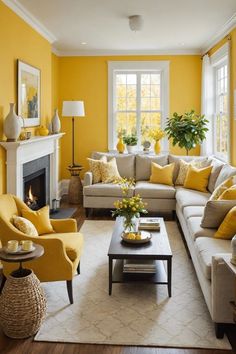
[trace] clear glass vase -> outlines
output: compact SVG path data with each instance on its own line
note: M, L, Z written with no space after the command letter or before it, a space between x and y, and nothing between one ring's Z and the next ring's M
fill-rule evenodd
M124 217L123 221L124 231L126 233L137 232L137 218L133 216L128 216Z

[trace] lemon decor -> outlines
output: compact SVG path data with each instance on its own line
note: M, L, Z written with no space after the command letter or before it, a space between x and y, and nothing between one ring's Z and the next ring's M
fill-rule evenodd
M162 129L158 128L154 129L149 130L148 136L155 142L154 146L154 150L156 154L159 154L161 150L161 146L160 141L165 135L165 133Z
M38 130L40 136L47 136L49 134L49 130L43 125L44 126L41 126Z
M198 169L193 166L189 165L189 166L185 180L184 184L184 188L186 188L196 190L207 193L207 190L208 182L213 166L210 166L203 168Z
M36 211L35 211L28 209L22 209L22 216L30 221L35 227L39 235L50 233L54 233L54 231L50 221L49 214L49 206L46 206L42 208Z
M152 162L151 169L150 183L155 183L169 185L173 185L173 177L174 165L176 164L172 163L164 166L162 166L156 163Z
M229 240L233 238L233 237L236 233L236 206L235 206L228 212L223 221L219 227L217 231L214 236L216 238L226 239Z
M119 180L119 184L122 190L122 192L126 197L121 200L122 201L118 200L114 203L114 205L116 209L112 212L112 216L114 217L119 216L124 218L124 232L131 233L137 230L135 230L136 218L140 218L140 214L145 214L148 212L145 208L146 203L143 202L141 197L139 195L129 198L127 197L128 193L129 189L130 188L134 186L135 182L133 179L128 179L124 178Z
M224 191L219 197L218 200L236 200L236 185L234 185Z

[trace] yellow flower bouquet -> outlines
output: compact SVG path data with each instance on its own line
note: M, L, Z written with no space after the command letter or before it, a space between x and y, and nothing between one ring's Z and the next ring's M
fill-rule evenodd
M148 132L149 137L155 141L155 142L160 140L165 136L165 132L161 129L159 128L155 128L157 129L150 129L149 134Z

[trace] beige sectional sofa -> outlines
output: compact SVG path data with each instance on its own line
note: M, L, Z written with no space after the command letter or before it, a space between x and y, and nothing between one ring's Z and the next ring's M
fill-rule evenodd
M220 338L224 336L224 324L233 322L232 309L229 302L234 299L235 289L235 284L233 276L229 271L222 260L222 254L231 252L230 240L214 239L215 228L202 228L201 224L204 213L205 206L209 198L215 187L230 176L236 174L236 169L217 160L211 157L180 157L172 155L155 156L145 155L118 155L106 153L108 159L116 157L119 172L122 177L130 177L135 178L136 183L134 188L130 189L129 196L140 194L144 200L148 205L148 210L156 212L171 211L176 212L180 224L189 250L202 291L212 319L215 323L217 337ZM204 193L178 186L170 186L159 184L155 184L148 182L151 172L151 160L163 166L168 163L175 162L174 177L174 182L178 174L179 164L179 158L189 161L193 159L205 160L214 164L208 185L209 193ZM87 210L90 208L113 208L113 202L122 197L122 193L119 186L112 184L93 184L93 178L91 172L86 172L84 180L84 206ZM104 153L92 153L92 158L99 159Z

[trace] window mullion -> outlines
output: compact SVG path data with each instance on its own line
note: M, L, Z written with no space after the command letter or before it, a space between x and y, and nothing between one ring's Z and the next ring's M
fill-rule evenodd
M136 95L136 125L138 140L138 146L141 150L141 73L137 72L137 85L136 90L137 88Z

